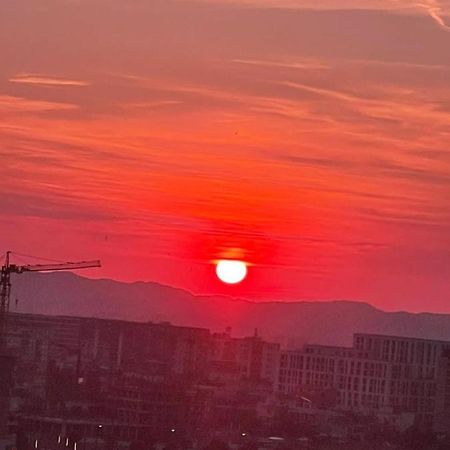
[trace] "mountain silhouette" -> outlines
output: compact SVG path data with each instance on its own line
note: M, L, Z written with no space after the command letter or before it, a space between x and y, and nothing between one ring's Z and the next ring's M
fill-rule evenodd
M196 296L187 291L151 282L125 283L107 279L88 279L69 272L31 273L13 277L11 311L41 314L107 318L135 321L169 322L175 325L202 327L221 332L227 327L231 327L233 335L237 337L253 334L255 329L265 339L281 343L285 347L294 348L306 343L316 343L334 345L351 345L353 332L362 332L444 340L450 340L450 315L429 313L385 312L365 303L348 301L316 302L253 302L221 296ZM15 307L15 298L19 301Z

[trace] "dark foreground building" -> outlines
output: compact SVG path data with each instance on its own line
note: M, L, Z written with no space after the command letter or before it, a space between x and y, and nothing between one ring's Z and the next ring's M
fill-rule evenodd
M300 350L280 350L279 344L267 342L257 335L243 338L233 338L230 331L212 334L207 329L174 326L168 323L143 323L85 318L52 317L16 314L11 316L8 339L8 350L14 357L14 365L2 364L2 417L5 433L16 432L18 450L63 448L75 450L121 450L148 449L156 442L173 443L174 448L199 449L216 438L237 443L249 436L270 437L282 436L298 440L295 449L314 437L327 436L336 440L364 440L367 433L376 430L382 438L386 430L402 432L409 428L450 434L450 343L419 339L363 334L355 334L352 348L306 345ZM274 448L275 441L267 441L262 448Z

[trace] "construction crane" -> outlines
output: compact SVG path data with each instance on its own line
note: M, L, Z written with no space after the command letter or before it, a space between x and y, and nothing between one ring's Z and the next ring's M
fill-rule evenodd
M5 262L1 269L0 278L0 351L6 346L6 340L7 322L9 309L11 286L11 281L10 276L12 273L19 274L30 272L58 271L67 270L82 269L100 267L101 265L100 260L89 261L73 262L27 265L21 265L11 264L10 259L11 251L6 251Z

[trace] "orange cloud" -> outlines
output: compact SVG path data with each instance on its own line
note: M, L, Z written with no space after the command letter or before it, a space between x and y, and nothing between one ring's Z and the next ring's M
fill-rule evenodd
M447 22L449 21L450 11L450 3L448 2L436 0L423 0L417 2L416 5L420 8L424 9L429 15L434 20L446 31L450 31L450 26Z
M263 7L289 8L321 10L375 10L414 13L424 13L433 19L443 30L450 31L450 26L448 23L450 15L450 3L446 0L204 0L205 2L220 3L230 3Z
M88 86L91 84L85 81L75 80L60 78L45 76L36 74L19 74L15 76L10 78L9 81L15 83L48 86Z
M22 112L37 112L52 111L73 110L78 108L77 105L67 103L53 102L38 100L34 100L7 95L0 95L0 111L13 113Z

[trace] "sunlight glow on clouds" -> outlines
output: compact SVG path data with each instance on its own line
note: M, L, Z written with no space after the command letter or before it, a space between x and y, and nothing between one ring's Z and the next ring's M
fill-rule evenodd
M204 0L202 1L221 4L226 3L231 3L255 7L282 8L312 9L317 10L338 10L342 9L357 10L369 10L392 11L421 14L426 14L445 30L450 30L450 1L446 0Z
M48 86L88 86L90 83L83 81L66 79L50 77L42 75L32 74L19 74L9 79L10 82L28 84L34 84Z
M73 2L46 0L32 9L30 0L0 4L0 52L8 63L0 65L0 152L3 164L0 185L0 232L5 248L62 259L84 259L87 252L104 260L101 276L125 279L153 279L203 293L218 292L258 299L361 299L386 308L449 310L446 299L449 286L450 174L450 34L445 31L449 2L416 1L301 1L265 3L180 1L128 2L94 0ZM248 278L232 292L215 283L209 263L231 249L238 249L253 268Z
M0 112L12 112L10 113L19 112L37 112L41 111L64 110L69 110L78 109L77 105L70 104L58 102L52 102L37 100L32 100L24 98L11 96L7 95L0 95Z

